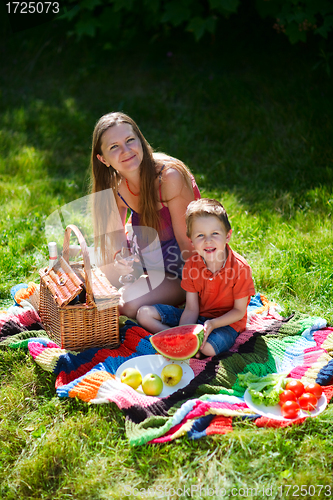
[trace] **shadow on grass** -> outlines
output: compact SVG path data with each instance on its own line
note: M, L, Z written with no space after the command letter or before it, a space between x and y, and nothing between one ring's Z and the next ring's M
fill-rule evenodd
M89 190L89 162L92 132L95 123L101 115L112 110L123 110L134 118L153 147L180 158L188 164L202 190L220 192L231 191L240 197L249 211L271 207L272 199L294 199L298 205L309 190L325 185L331 190L333 181L333 159L332 130L333 103L331 81L317 77L306 58L310 55L303 48L290 48L286 54L284 43L273 43L258 50L258 40L254 41L251 51L242 40L228 52L220 39L207 53L207 43L189 48L188 40L180 40L172 52L163 52L168 44L151 47L144 45L114 53L101 50L98 44L72 45L56 32L53 41L39 55L37 43L17 36L21 46L18 51L13 39L8 43L5 66L1 81L1 152L0 175L7 180L14 175L18 182L32 184L42 178L49 179L49 190L64 195L67 201L83 195ZM48 40L50 34L40 29L42 40ZM27 59L33 62L32 68L26 63Z

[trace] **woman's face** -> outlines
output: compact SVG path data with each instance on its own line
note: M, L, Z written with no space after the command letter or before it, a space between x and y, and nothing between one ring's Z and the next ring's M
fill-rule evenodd
M107 166L111 166L126 178L128 173L132 172L139 168L143 158L143 151L141 142L137 135L134 132L131 125L127 123L120 123L106 130L102 136L101 147L102 155L97 155L97 158Z

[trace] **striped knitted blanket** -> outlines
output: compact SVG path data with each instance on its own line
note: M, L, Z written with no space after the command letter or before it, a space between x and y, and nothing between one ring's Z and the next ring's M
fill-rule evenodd
M148 397L117 381L114 375L121 364L131 358L155 352L149 340L150 334L130 320L121 317L121 346L114 350L93 348L79 353L64 350L49 339L43 330L37 313L27 306L0 314L0 348L26 348L40 367L56 375L55 389L59 397L77 397L87 402L96 404L114 402L126 415L126 432L131 445L165 442L186 435L190 440L214 434L222 434L232 431L234 423L245 418L252 418L258 427L272 426L277 427L302 423L304 418L291 422L273 420L254 414L243 400L244 390L238 383L238 374L249 371L261 376L274 372L288 372L291 377L300 379L304 382L315 381L324 386L328 402L333 395L333 363L333 328L327 327L324 319L296 313L287 318L280 316L276 306L258 293L249 304L247 329L240 335L231 350L217 357L202 360L190 359L190 365L195 375L189 385L165 398Z

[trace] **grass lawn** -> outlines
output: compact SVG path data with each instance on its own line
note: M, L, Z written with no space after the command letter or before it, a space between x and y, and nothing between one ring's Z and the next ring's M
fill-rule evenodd
M333 199L333 83L324 72L311 70L318 54L310 46L292 47L281 39L239 39L230 29L225 42L195 46L173 40L157 45L140 45L115 53L103 51L93 41L76 46L64 36L44 25L27 37L20 33L2 41L0 52L0 189L0 305L9 306L11 286L38 278L38 270L46 261L45 219L57 208L89 192L89 158L93 126L101 115L112 110L123 110L135 119L152 146L184 160L194 173L203 196L216 197L226 206L233 228L232 247L244 256L252 266L256 290L282 305L285 317L295 310L323 317L333 326L333 244L332 221ZM183 438L169 444L130 448L125 436L123 415L115 405L89 405L78 400L62 400L56 397L53 376L43 372L24 351L0 351L0 498L5 499L27 499L78 500L140 498L136 493L140 488L197 488L199 484L212 489L192 494L193 498L219 498L213 489L225 487L229 497L290 498L295 494L304 498L329 498L333 493L332 469L333 457L332 439L333 404L317 419L308 419L302 426L283 429L259 429L251 422L236 422L234 433L191 442ZM312 495L309 485L325 485ZM176 494L161 494L160 498L177 498ZM306 485L307 493L301 494L300 485ZM192 498L185 490L184 498Z

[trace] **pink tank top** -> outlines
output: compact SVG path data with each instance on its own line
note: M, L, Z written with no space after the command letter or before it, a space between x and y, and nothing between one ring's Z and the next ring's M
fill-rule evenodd
M170 212L167 206L163 204L161 193L161 184L162 172L164 168L164 164L159 174L159 195L162 208L158 211L160 219L160 226L158 233L161 245L165 269L165 271L176 275L181 279L182 269L184 263L178 243L174 234ZM131 208L118 191L119 196L126 205L131 211L131 215L132 227L140 226L140 215ZM201 197L200 192L193 175L191 175L191 181L195 199L199 199Z

